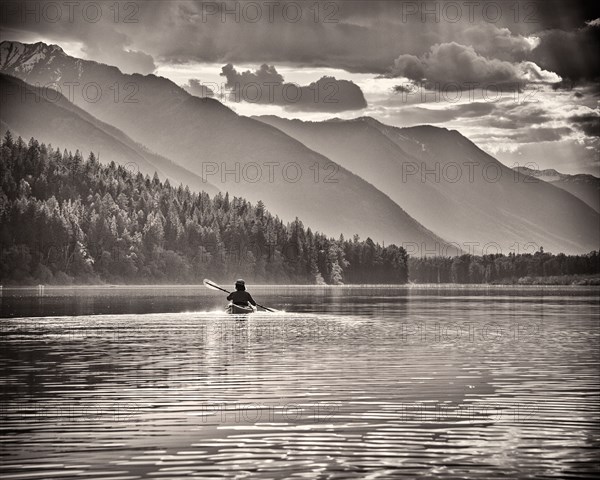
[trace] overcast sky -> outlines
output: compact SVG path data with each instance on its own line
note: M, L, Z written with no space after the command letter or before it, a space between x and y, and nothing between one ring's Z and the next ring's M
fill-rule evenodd
M169 78L195 95L212 95L243 115L273 114L316 121L333 117L350 118L367 115L396 126L430 124L456 129L505 163L553 168L568 173L600 173L599 148L599 90L600 1L454 1L444 2L390 1L286 2L282 0L238 2L165 1L81 2L18 2L7 0L1 5L1 40L43 41L60 45L68 54L115 65L125 72L152 73Z

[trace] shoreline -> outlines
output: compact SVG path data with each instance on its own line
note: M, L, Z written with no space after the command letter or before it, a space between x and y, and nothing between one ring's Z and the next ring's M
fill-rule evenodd
M353 284L331 285L258 283L252 285L252 289L286 288L320 290L339 290L356 288L383 289L387 288L410 289L428 288L449 289L477 289L503 287L600 287L600 275L584 276L575 276L570 283L559 283L552 277L547 279L531 278L524 281L484 283L419 283L391 284ZM201 283L197 284L181 283L183 284L171 283L160 284L156 283L140 283L124 284L99 283L95 284L10 284L0 285L0 292L10 290L34 290L38 289L65 290L88 290L97 289L101 290L138 289L166 289L170 288L191 289L202 289L206 287Z

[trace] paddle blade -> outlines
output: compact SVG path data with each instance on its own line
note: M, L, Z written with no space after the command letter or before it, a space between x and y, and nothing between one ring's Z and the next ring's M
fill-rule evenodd
M214 290L220 290L222 291L223 289L209 279L204 279L203 282L204 286Z
M266 307L262 305L258 304L257 303L257 307L259 307L265 310L266 311L273 313L277 313L281 311L270 307Z

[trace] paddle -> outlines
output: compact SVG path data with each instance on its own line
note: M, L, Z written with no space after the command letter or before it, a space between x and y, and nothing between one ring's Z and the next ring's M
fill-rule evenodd
M231 293L210 280L204 278L203 283L206 287L216 290L219 290L229 294ZM257 303L256 305L261 308L270 312L277 312L277 310L266 307Z

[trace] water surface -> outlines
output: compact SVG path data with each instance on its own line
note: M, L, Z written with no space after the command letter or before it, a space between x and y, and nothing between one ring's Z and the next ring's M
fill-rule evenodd
M596 478L600 440L600 342L598 289L585 287L342 287L338 288L254 287L251 292L259 302L285 311L232 317L222 313L224 297L203 287L172 287L3 289L0 301L2 350L1 454L4 478L361 478Z

